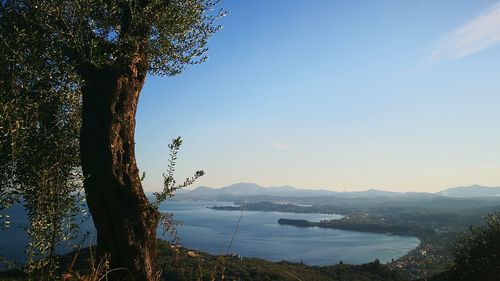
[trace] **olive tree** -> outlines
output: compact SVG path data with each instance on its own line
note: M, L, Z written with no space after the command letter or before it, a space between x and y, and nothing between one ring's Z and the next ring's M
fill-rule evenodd
M55 82L51 92L77 92L81 107L79 146L83 184L88 206L97 231L97 252L99 256L109 255L111 268L125 268L126 272L117 272L117 278L133 280L153 280L158 271L155 265L156 231L160 215L155 205L150 203L144 194L135 158L134 136L136 112L140 93L148 74L166 76L178 75L187 65L200 63L206 60L207 39L220 28L213 22L222 13L213 10L216 3L211 0L134 0L26 1L2 1L0 15L3 37L33 37L29 46L1 44L0 51L10 53L8 59L14 67L25 67L26 60L18 60L17 55L34 54L27 61L43 65L32 69L35 77L20 80L15 77L1 83L7 88L26 88L28 92L36 91L37 79L44 77L45 73ZM47 100L53 94L49 91L38 94Z
M6 12L7 6L2 6L0 13L0 178L0 212L16 202L20 202L25 206L30 223L27 230L30 240L27 250L27 263L26 270L30 279L43 280L53 280L57 262L56 249L59 244L71 241L77 234L78 213L82 184L82 179L78 152L79 144L78 140L80 124L81 108L77 75L65 71L65 67L52 67L53 61L64 59L44 39L45 35L35 28L27 28L28 24L21 15ZM2 224L8 227L9 221L2 215Z

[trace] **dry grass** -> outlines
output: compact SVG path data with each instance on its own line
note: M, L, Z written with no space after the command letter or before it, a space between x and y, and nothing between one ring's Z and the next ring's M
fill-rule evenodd
M109 261L109 255L104 255L97 264L96 264L93 252L92 253L92 248L90 245L89 249L90 255L90 263L88 268L88 272L81 273L81 272L74 271L74 267L80 253L79 249L76 251L70 264L66 272L61 275L61 280L66 281L107 281L110 274L117 271L126 271L126 268L110 268Z

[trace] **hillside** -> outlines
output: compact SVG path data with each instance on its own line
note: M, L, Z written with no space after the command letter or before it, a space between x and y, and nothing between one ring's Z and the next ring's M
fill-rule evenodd
M217 256L180 247L176 247L164 241L158 240L158 261L161 266L163 280L187 281L196 280L218 280L275 281L313 280L322 281L403 281L410 280L402 273L394 270L376 261L361 265L351 265L343 264L321 267L289 262L272 262L255 258L243 258L233 254L225 256ZM91 262L88 248L82 249L76 261L72 275L87 274ZM24 273L17 271L0 272L0 281L19 281L24 280ZM72 261L74 254L69 254L61 258L63 271L67 269ZM79 280L73 278L67 280Z

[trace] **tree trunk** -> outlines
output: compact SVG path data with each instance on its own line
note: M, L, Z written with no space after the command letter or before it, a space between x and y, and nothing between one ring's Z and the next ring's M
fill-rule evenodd
M156 231L159 215L150 205L143 191L135 158L134 140L135 118L139 96L146 76L147 64L145 59L137 58L126 66L112 65L97 69L93 67L81 68L80 72L84 80L83 87L82 123L80 140L82 168L84 175L84 186L88 204L97 232L97 257L102 258L109 255L110 269L125 268L113 272L113 278L121 280L154 280L157 270L155 265L156 251Z

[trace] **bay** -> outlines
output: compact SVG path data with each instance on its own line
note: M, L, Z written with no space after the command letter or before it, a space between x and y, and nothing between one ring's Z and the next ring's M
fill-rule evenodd
M278 218L297 219L303 219L311 221L338 219L341 215L327 214L312 214L256 211L238 211L216 210L206 208L212 206L233 205L229 202L207 201L168 201L160 205L160 211L173 213L173 219L183 223L176 226L182 246L214 254L234 253L246 257L255 257L275 261L284 260L298 262L303 262L310 265L326 265L335 264L341 261L345 263L358 264L369 262L378 259L383 263L402 256L419 245L420 241L415 237L411 237L328 229L314 227L304 228L277 224ZM27 218L22 206L15 206L7 212L11 215L12 226L7 229L0 229L0 255L22 263L25 259L25 246L28 241L24 228L28 226ZM82 232L90 231L95 241L95 231L92 224L92 220L88 219L82 226ZM158 237L168 240L172 238L163 232L160 226L158 232ZM229 249L229 245L234 233L234 241ZM241 220L237 230L236 227L241 214ZM60 253L69 251L61 248Z
M329 265L341 262L355 264L361 264L378 259L384 263L400 257L417 247L420 243L419 239L412 237L328 229L315 227L301 228L288 225L281 225L277 223L279 218L295 219L303 219L311 221L338 219L341 215L327 214L312 214L256 211L240 211L214 210L206 207L217 205L233 205L228 202L206 201L168 201L160 206L162 211L174 213L174 219L182 221L182 225L177 225L177 230L180 237L182 246L215 254L223 254L227 252L239 218L242 213L241 220L228 253L234 253L246 257L256 257L274 261L284 260L297 262L301 261L310 265ZM170 237L159 229L157 233L167 241Z

